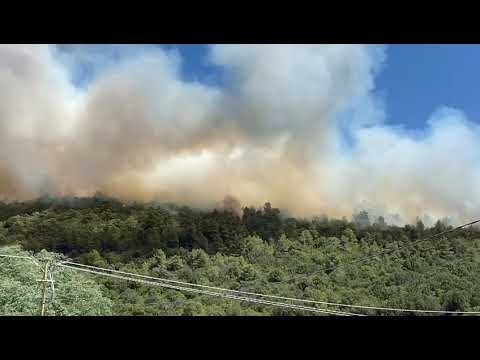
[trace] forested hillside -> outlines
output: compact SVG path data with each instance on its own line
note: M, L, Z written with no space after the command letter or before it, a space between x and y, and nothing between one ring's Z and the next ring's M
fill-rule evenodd
M367 212L355 217L353 221L326 218L300 219L288 217L268 203L261 209L247 207L238 212L228 208L204 210L170 204L154 204L124 203L101 195L90 198L43 198L28 202L0 204L0 251L29 251L36 253L45 250L63 255L79 263L192 283L281 296L337 303L399 308L457 311L480 311L480 237L477 230L468 228L427 241L415 241L448 230L440 221L433 228L426 228L421 222L401 227L388 225L381 219L369 219ZM143 315L312 315L300 310L249 303L139 284L101 276L82 274L86 287L92 287L92 293L111 301L111 307L98 310L98 314ZM14 291L20 280L7 280L9 272L2 262L2 302L9 303L7 293ZM394 315L390 311L367 309L348 309L353 312L374 315ZM59 274L56 283L81 280ZM79 314L66 305L64 313ZM16 268L16 272L34 270L25 268ZM61 305L54 313L62 314ZM368 256L366 261L357 261Z

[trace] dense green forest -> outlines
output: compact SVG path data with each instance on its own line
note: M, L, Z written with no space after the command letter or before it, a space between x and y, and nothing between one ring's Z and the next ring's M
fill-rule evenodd
M382 218L370 219L366 211L354 216L352 221L326 218L301 219L289 217L267 202L263 208L245 207L240 213L227 209L202 210L173 204L143 203L126 203L105 196L97 195L89 198L56 198L46 197L26 202L0 203L0 253L38 254L68 258L75 262L174 280L238 290L328 302L397 308L460 311L480 311L480 236L477 230L468 228L427 241L415 241L448 230L447 226L440 222L427 229L421 221L401 227L386 224ZM55 274L58 293L50 309L50 314L161 315L313 315L301 310L256 304L163 288L66 270ZM5 314L32 314L38 310L36 274L27 278L25 274L39 272L34 266L22 265L12 259L0 259L2 266L0 281L0 310ZM409 313L398 314L383 310L363 309L342 309L369 315L413 315ZM83 299L76 309L71 300L77 297ZM75 294L75 284L85 291ZM369 260L357 261L367 256Z

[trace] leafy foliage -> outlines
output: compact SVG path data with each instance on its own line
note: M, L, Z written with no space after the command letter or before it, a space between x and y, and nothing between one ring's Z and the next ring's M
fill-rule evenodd
M37 281L43 277L43 261L59 259L57 255L43 251L34 256L28 252L21 250L19 246L1 247L1 254L34 258L33 262L23 258L0 257L0 314L5 315L38 315L42 299L41 283ZM79 273L72 270L56 268L51 271L55 282L54 290L48 285L47 315L111 315L112 301L105 297L100 289L99 284Z
M283 216L282 212L267 203L262 209L244 208L242 216L228 210L200 210L172 205L124 203L98 195L93 198L39 200L27 203L0 204L0 244L11 245L1 250L21 252L19 245L40 255L42 249L62 254L82 263L175 280L239 290L322 301L389 307L457 311L480 311L480 251L479 233L473 229L463 230L447 237L424 242L413 242L449 228L440 222L429 229L420 222L402 227L387 225L383 218L369 219L367 212L360 212L353 221L326 218L298 219ZM55 274L56 299L49 311L53 314L105 314L132 315L310 315L301 311L247 303L166 289L104 277L64 270ZM0 273L0 305L6 314L33 314L38 312L39 274L34 265L19 261L8 260ZM373 315L392 314L384 311L368 310L361 312ZM371 256L370 260L362 262L355 261L366 256Z

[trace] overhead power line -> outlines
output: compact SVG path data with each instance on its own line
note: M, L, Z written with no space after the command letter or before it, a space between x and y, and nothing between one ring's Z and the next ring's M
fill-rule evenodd
M311 312L321 313L333 315L348 316L358 316L361 314L356 314L350 313L317 308L284 303L280 302L276 302L246 297L242 297L230 294L223 293L191 288L172 285L164 283L146 280L125 276L119 275L88 269L67 265L60 263L57 265L67 268L79 271L82 271L105 276L130 281L146 284L168 288L178 290L214 296L237 300L268 305L289 308ZM135 276L137 274L131 274Z
M350 316L354 315L361 316L365 314L351 313L298 305L264 300L249 297L245 297L229 294L228 293L233 293L268 298L323 305L350 308L400 312L423 313L464 314L479 315L480 311L454 311L411 309L357 305L302 299L237 290L199 284L190 283L177 280L155 277L88 265L67 261L63 261L54 264L56 265L75 270L136 282L164 287L184 291L197 293L243 301L263 304L291 308L301 310L334 315ZM227 294L198 289L191 288L183 286L177 286L165 283L172 283L227 292ZM0 257L4 257L17 258L37 262L31 257L1 254ZM54 293L53 280L49 273L52 287L52 298ZM122 274L120 275L105 273L105 271L113 273ZM150 280L143 280L138 278L148 279Z
M456 314L480 314L480 312L471 312L467 311L463 312L453 311L433 310L413 309L396 308L388 307L381 307L361 305L355 305L322 301L294 298L275 295L271 295L245 291L235 290L225 288L185 282L176 280L154 277L105 268L98 267L90 265L86 265L68 261L64 261L59 264L70 264L82 267L105 271L154 280L165 282L177 283L179 284L222 291L255 296L259 297L270 298L308 303L331 306L359 309L379 310L386 311L402 312L421 313L433 313ZM361 315L359 314L350 314L353 315Z
M39 263L32 257L26 256L21 256L6 254L0 254L0 257L11 258L26 259L32 261L36 266L41 267Z
M480 222L480 219L474 221L436 234L410 242L404 245L397 248L385 249L376 254L366 256L356 260L348 262L343 263L333 267L328 268L322 272L332 270L332 273L342 267L366 261L366 260L377 257L378 255L392 252L397 251L405 247L416 244L420 242L426 241L446 234L451 233L466 227L471 226L475 224ZM319 273L315 272L314 274Z
M47 298L46 300L47 292L47 284L50 283L52 290L52 296L51 300L53 301L55 290L54 285L54 281L51 272L49 272L50 261L46 261L43 270L43 278L36 281L43 282L42 291L42 301L40 307L40 316L44 316L46 314L47 304ZM36 266L41 268L40 264L31 256L24 256L5 254L0 254L0 257L7 258L11 258L31 261Z

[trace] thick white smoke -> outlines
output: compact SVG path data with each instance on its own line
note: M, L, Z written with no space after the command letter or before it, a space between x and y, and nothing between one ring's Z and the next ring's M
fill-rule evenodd
M215 45L210 47L209 61L223 70L227 82L223 87L182 80L182 59L178 52L147 46L86 46L0 45L0 198L25 199L45 193L84 195L99 191L130 199L157 199L190 203L196 206L211 206L230 193L246 205L260 205L267 200L300 216L326 213L335 216L350 216L358 206L372 207L382 214L399 214L404 221L413 221L417 216L448 217L464 220L478 216L480 193L473 185L480 179L479 125L470 122L460 110L441 108L433 114L424 133L413 133L387 125L381 101L375 94L375 77L385 60L385 48L380 46L346 45ZM77 79L89 79L79 86Z

